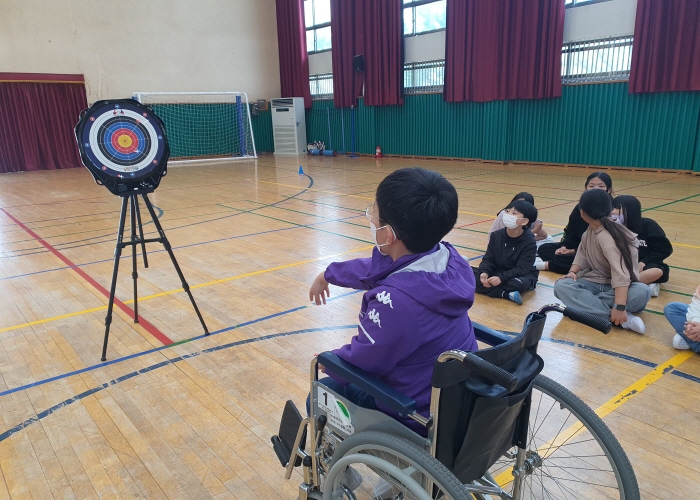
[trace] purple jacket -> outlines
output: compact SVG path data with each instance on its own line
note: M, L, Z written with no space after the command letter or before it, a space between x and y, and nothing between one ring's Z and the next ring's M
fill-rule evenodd
M428 252L404 256L394 262L389 256L383 256L375 247L371 258L358 259L330 264L324 274L326 281L337 286L367 290L363 297L358 326L358 334L352 338L350 343L333 351L343 359L377 376L390 386L416 400L418 412L428 417L429 412L433 364L438 355L450 349L472 351L478 349L468 311L474 302L475 281L473 272L467 261L448 243L441 243ZM425 434L425 429L409 418L402 417L378 404L379 409L401 421L411 428ZM341 382L346 382L330 373Z

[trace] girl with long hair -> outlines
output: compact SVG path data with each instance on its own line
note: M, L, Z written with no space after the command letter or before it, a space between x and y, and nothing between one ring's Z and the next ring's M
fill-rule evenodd
M639 333L645 333L645 326L642 319L632 314L643 310L651 296L650 288L639 280L638 253L638 241L635 234L623 225L614 222L609 216L612 210L612 199L606 191L593 189L582 194L579 204L581 217L588 224L588 228L584 233L569 272L555 283L554 295L567 306L571 306L594 315L609 318L612 323Z
M539 260L535 263L538 270L547 270L561 274L567 273L572 264L582 237L589 226L581 216L578 203L572 211L569 217L568 223L564 230L564 234L559 243L549 243L541 245L538 249ZM603 172L594 172L588 176L584 185L586 192L594 189L606 191L611 196L613 188L612 180L608 174Z
M527 192L520 192L514 196L509 205L500 210L489 231L488 232L489 236L496 231L505 228L506 226L503 220L503 216L506 212L507 208L514 202L519 200L528 202L534 206L535 204L533 195ZM533 234L537 248L544 244L552 242L552 237L543 229L543 220L537 219L528 230Z
M613 207L612 218L626 227L636 234L639 241L639 281L650 286L653 296L659 296L660 283L666 283L669 279L669 266L663 262L673 253L673 246L666 236L662 228L653 219L642 217L642 206L638 199L629 195L619 195L613 201Z

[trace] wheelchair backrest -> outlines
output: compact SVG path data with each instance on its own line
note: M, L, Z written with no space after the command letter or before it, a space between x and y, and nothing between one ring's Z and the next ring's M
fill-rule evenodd
M526 319L522 332L512 339L499 345L475 352L477 356L517 377L518 383L514 390L508 390L473 371L457 360L442 362L436 361L432 381L433 387L439 390L438 414L436 432L436 457L464 483L480 478L504 453L517 444L523 446L526 442L531 388L534 379L542 370L544 362L536 353L537 344L542 334L546 318L544 314L532 313Z

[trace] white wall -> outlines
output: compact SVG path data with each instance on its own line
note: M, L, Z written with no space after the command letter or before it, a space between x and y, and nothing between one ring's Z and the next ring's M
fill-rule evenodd
M404 61L408 63L430 60L443 59L445 58L446 31L439 31L437 32L407 37L404 38Z
M635 22L637 0L612 0L588 5L583 5L566 9L566 13L564 29L564 42L594 39L633 34Z
M85 75L90 103L98 99L130 97L133 91L246 91L250 99L278 97L280 88L275 0L0 0L0 72L80 73Z

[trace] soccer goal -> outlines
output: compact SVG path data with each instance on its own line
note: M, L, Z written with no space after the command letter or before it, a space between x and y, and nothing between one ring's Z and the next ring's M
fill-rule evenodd
M170 149L171 161L178 163L257 158L247 94L238 92L202 92L182 93L160 92L135 92L132 97L142 104L149 105L164 122Z

